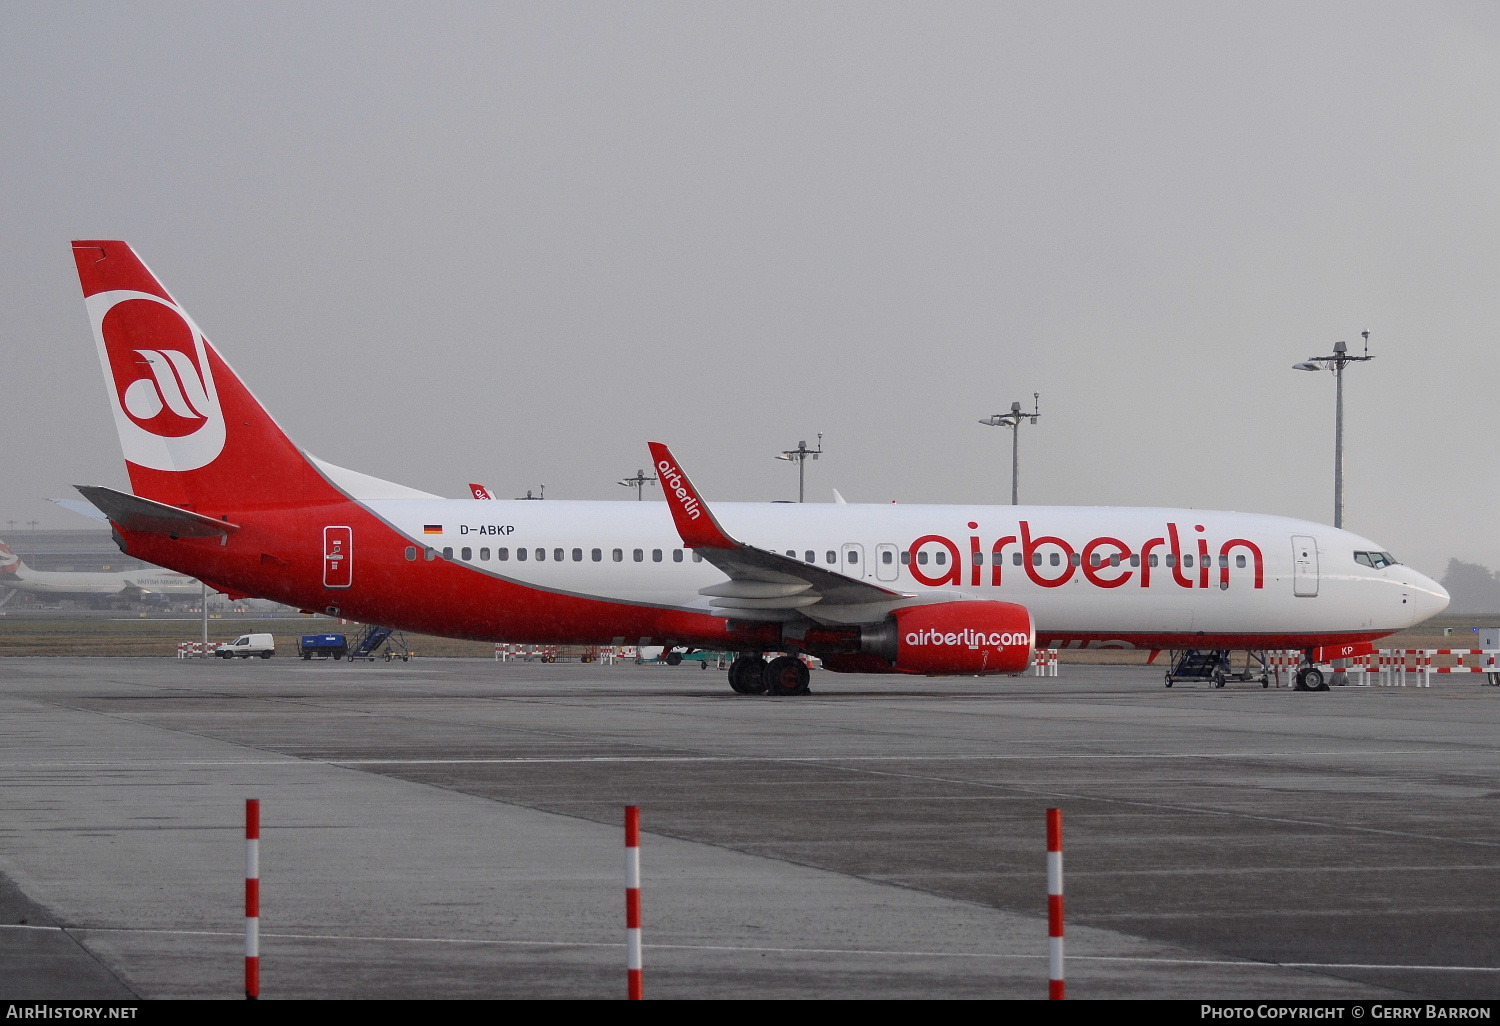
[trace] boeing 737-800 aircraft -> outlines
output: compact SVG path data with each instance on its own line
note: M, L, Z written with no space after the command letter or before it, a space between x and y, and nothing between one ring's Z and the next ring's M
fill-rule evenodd
M73 249L134 494L85 485L79 490L109 517L124 552L189 573L234 596L255 596L368 622L451 637L540 643L677 645L740 652L728 675L740 693L804 693L808 670L792 653L815 654L829 670L928 675L1005 674L1026 669L1036 645L1308 650L1364 645L1436 614L1449 600L1440 585L1396 561L1376 542L1319 524L1273 516L1177 509L851 504L707 503L666 446L651 442L652 464L668 503L450 500L330 465L294 445L177 302L123 241L81 241ZM1327 686L1311 664L1299 676L1299 687Z

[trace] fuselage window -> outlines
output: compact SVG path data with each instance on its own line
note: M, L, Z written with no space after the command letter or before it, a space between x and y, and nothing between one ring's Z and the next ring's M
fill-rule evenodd
M702 557L700 553L694 550L692 554L692 558L694 562L702 562Z
M1183 567L1190 568L1194 566L1194 557L1190 554L1183 555Z
M1218 563L1220 568L1227 568L1229 564L1227 553L1226 555L1221 553L1218 558Z
M1246 565L1246 556L1242 554L1236 556L1236 566L1243 569Z
M472 549L469 547L464 547L460 550L461 554L461 559L465 561L472 561Z
M837 563L837 553L832 550L827 550L825 557L825 561L831 565Z
M623 550L618 548L612 549L612 561L619 562L623 561Z
M1032 554L1032 562L1034 566L1042 566L1042 555L1039 551Z
M1140 567L1140 558L1139 554L1132 554L1130 557L1130 565L1133 567Z
M883 550L881 553L881 561L883 565L891 565L893 561L893 553L888 550Z
M816 559L815 552L811 550L806 550L804 556L804 561L808 563L814 563Z
M546 561L546 548L537 547L535 551L535 559L538 561Z
M1023 564L1023 560L1022 553L1018 551L1013 553L1013 565L1020 566Z
M509 551L507 547L502 547L496 549L496 559L499 561L508 561L509 557Z
M1061 553L1054 552L1050 554L1049 563L1053 566L1059 566L1061 563Z
M564 549L560 548L553 549L553 559L560 562L564 561L565 555Z
M1081 554L1077 553L1071 553L1069 557L1070 564L1074 566L1080 566L1082 562ZM1097 553L1092 553L1090 562L1092 566L1097 567L1101 565L1101 556Z
M972 564L978 566L983 565L984 561L984 554L981 552L974 552L972 555Z
M857 551L851 550L848 554L848 561L851 565L859 563L859 555Z
M601 562L603 557L602 550L598 548L593 548L591 551L591 560L594 562Z
M911 562L911 553L906 550L902 550L899 555L900 563L903 565L909 565Z
M922 551L917 554L917 562L921 565L926 565L928 561L928 552Z
M437 554L434 548L428 547L427 546L424 550L424 559L430 561L436 559Z
M1159 560L1157 554L1151 554L1149 557L1149 566L1153 568L1159 566Z
M405 558L409 561L415 561L418 555L416 546L408 546L405 550Z
M1176 567L1176 558L1175 554L1167 554L1165 557L1165 565L1168 567ZM1153 554L1153 566L1156 558Z
M1117 567L1121 565L1121 556L1118 552L1110 556L1109 562L1111 567Z
M452 547L443 547L442 554L445 559L452 559L453 555L453 551Z
M642 562L644 558L644 553L642 549L633 549L633 560L636 562Z
M947 552L941 549L934 553L936 565L945 565L946 563Z
M662 562L663 558L663 552L659 549L652 549L652 562Z
M528 549L518 547L516 551L516 559L519 561L525 561L528 557Z
M674 562L681 563L683 560L683 550L679 549L674 549L672 552L672 558Z
M785 555L791 558L796 558L796 554L794 550L786 550Z
M481 562L486 562L490 560L490 550L486 547L482 547L479 551L479 557Z
M583 550L580 548L574 548L572 551L572 561L579 562L583 561Z

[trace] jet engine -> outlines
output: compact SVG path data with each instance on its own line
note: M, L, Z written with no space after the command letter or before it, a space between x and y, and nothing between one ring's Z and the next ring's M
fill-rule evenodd
M861 629L860 654L886 659L891 671L935 676L958 675L1012 674L1022 672L1031 664L1034 642L1034 623L1027 607L1009 602L975 600L909 606L898 609L881 624Z

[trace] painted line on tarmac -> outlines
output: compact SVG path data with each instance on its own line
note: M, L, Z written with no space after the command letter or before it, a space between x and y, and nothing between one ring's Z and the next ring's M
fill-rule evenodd
M1280 962L1255 960L1170 958L1157 956L1104 956L1079 954L1069 951L1069 961L1190 966L1220 966L1254 968L1347 969L1436 972L1500 972L1500 967L1353 963ZM655 950L890 957L914 957L1046 961L1047 953L1030 954L949 951L823 948L655 943L646 946ZM324 934L318 933L260 933L263 939L365 943L388 943L528 947L620 949L625 942L566 941ZM244 932L121 927L59 926L0 924L0 930L28 930L66 932L71 934L110 933L208 937L242 938Z
M700 756L587 756L561 757L371 758L332 759L287 757L278 759L212 760L82 760L27 762L0 761L0 769L67 768L109 768L165 769L181 767L219 767L314 765L355 766L486 765L623 763L703 763L726 762L784 763L905 762L1025 761L1083 760L1242 759L1407 756L1436 754L1432 748L1409 750L1348 750L1340 751L1101 754L1026 753L1022 754L977 754L774 756L733 754Z

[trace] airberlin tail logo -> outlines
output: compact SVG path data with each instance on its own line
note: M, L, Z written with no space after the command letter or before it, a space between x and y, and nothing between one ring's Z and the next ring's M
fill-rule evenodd
M702 510L698 498L687 485L687 481L683 474L668 460L663 459L658 461L657 466L662 484L677 500L682 511L689 519L696 520L701 516Z
M186 313L166 299L145 293L123 290L96 294L87 300L102 363L111 384L111 397L125 458L135 464L163 471L189 471L208 465L222 452L227 432L207 358L206 340Z

